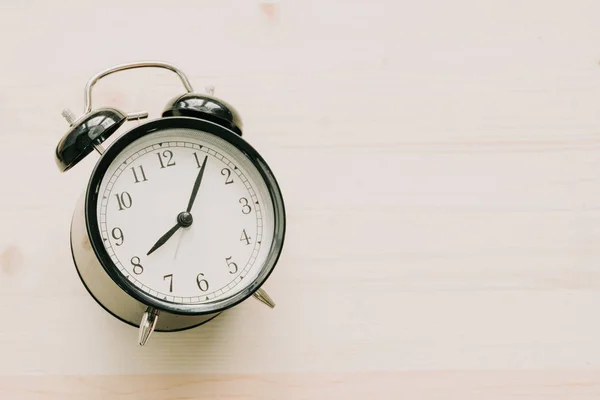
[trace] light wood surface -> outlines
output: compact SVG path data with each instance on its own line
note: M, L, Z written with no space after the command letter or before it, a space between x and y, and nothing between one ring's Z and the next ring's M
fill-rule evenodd
M2 185L0 216L0 399L186 399L190 398L283 399L596 399L600 398L600 5L597 1L291 1L115 1L89 2L33 0L0 4L0 178ZM68 106L78 115L83 111L83 88L88 78L101 69L125 62L153 59L171 62L185 70L197 90L214 83L217 94L234 105L244 117L246 139L266 157L281 185L288 212L288 231L281 261L265 287L278 304L273 311L251 299L199 329L173 334L154 334L147 347L136 346L137 331L108 315L88 296L73 267L69 246L69 219L97 158L94 154L63 175L54 165L54 148L67 127L59 112ZM94 90L94 106L110 105L129 111L148 110L155 119L168 100L183 91L178 80L166 71L130 71L101 81Z

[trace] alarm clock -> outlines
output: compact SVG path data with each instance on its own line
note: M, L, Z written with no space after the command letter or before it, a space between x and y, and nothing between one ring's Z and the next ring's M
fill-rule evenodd
M138 344L144 346L153 332L180 331L201 325L252 296L271 307L276 306L262 287L272 272L280 256L284 241L286 220L283 198L275 176L265 160L243 137L241 116L230 104L214 96L213 90L196 94L185 74L173 64L152 61L123 64L102 71L91 77L85 87L84 114L76 118L68 109L62 114L71 126L56 147L55 160L60 171L67 171L92 152L99 155L83 192L76 204L70 226L70 247L75 268L85 288L101 307L123 322L138 328ZM149 118L146 112L128 113L111 107L92 109L92 87L102 78L110 74L136 68L161 68L174 72L182 82L185 92L169 100L160 116L118 133L126 121ZM105 148L104 141L115 135Z

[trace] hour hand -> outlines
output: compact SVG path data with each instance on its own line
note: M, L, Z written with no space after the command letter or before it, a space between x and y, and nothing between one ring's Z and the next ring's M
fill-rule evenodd
M176 225L171 228L168 232L158 239L158 240L148 252L147 255L149 255L167 242L170 237L180 228L183 226L178 221Z
M177 221L176 225L172 227L169 231L160 238L158 240L154 245L148 252L147 255L149 255L157 249L166 243L169 238L181 227L188 227L192 225L193 219L192 215L188 212L181 212L177 217Z

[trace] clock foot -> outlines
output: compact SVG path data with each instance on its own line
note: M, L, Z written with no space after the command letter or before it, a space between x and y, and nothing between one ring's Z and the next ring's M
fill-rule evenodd
M255 298L265 304L271 308L275 308L275 303L267 293L263 289L259 289L253 294L254 298Z
M139 333L138 337L138 341L140 346L144 346L147 341L154 330L157 322L158 318L159 311L151 307L148 307L144 314L140 323Z

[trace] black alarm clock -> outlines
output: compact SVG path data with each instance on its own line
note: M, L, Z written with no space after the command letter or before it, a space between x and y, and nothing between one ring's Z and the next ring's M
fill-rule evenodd
M121 321L139 328L138 343L144 345L153 331L178 331L198 326L252 296L273 307L274 303L261 287L271 274L280 256L284 241L286 221L283 198L274 174L264 159L242 136L242 120L237 111L210 91L204 94L194 93L188 79L178 67L162 62L139 62L115 66L92 76L85 86L85 113L76 119L70 111L62 111L71 127L57 145L55 159L60 171L67 171L94 150L100 155L72 216L70 242L74 264L83 284L99 305ZM148 113L129 114L113 108L91 109L91 89L99 79L115 72L148 67L168 69L178 75L186 91L168 102L160 118L149 120L121 133L104 149L103 142L118 131L127 120L148 118Z

